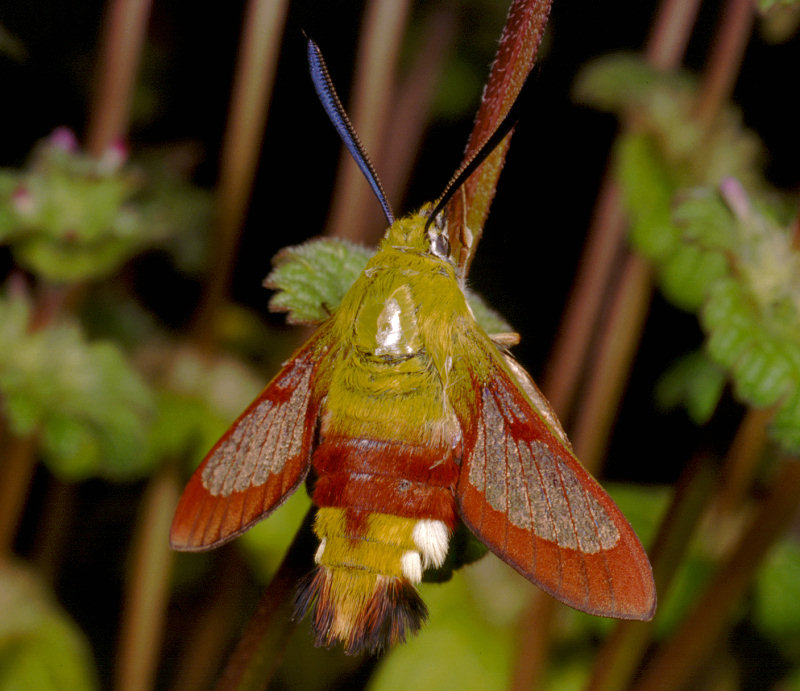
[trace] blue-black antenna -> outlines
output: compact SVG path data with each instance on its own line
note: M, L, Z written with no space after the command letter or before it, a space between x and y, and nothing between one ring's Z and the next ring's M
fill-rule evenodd
M334 87L319 47L313 40L309 39L307 49L310 72L315 89L325 111L345 145L369 183L380 203L387 219L390 224L394 222L394 216L376 172L343 107Z

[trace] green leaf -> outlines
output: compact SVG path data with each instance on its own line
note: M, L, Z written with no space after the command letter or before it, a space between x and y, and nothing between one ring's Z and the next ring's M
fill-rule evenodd
M800 658L800 601L797 590L800 579L800 547L794 539L789 538L781 541L772 549L760 568L755 582L754 605L754 620L761 632L775 642L786 654L795 659Z
M716 408L723 392L726 381L726 371L710 359L704 351L696 351L681 358L662 375L656 386L656 400L661 408L668 409L683 405L690 417L696 424L701 425L708 421Z
M291 323L319 324L336 309L347 291L362 271L373 252L365 248L341 239L321 238L281 250L273 259L273 269L264 282L265 286L279 291L270 300L270 310L288 312L287 320Z
M800 0L758 0L758 9L762 12L766 12L776 7L795 7L800 6Z
M107 342L88 342L77 324L67 319L32 332L28 330L32 305L22 296L10 297L0 294L0 387L9 424L15 434L26 435L38 428L41 432L43 458L53 472L69 481L96 475L116 479L140 476L150 468L142 452L153 407L152 393L117 347Z
M237 541L237 546L243 550L257 577L264 584L269 582L285 556L311 504L310 499L305 489L299 488L265 520L258 523L243 534Z
M775 403L787 390L792 383L789 364L782 355L775 343L767 339L759 340L755 339L749 348L744 351L733 366L733 372L738 393L744 399L756 407L766 407Z
M620 112L634 105L641 104L657 89L663 89L679 81L686 82L685 77L654 69L639 56L634 54L617 53L595 59L582 68L573 86L573 97L576 101L601 110Z
M88 691L99 687L90 648L82 633L53 600L52 596L30 572L10 562L5 562L0 569L0 636L0 688L36 691L59 691L66 689L77 691Z
M770 426L770 432L775 439L786 448L796 453L800 450L800 387L796 386L790 392L780 406L774 417Z
M676 187L675 181L663 163L654 142L645 134L627 134L618 140L616 155L616 173L622 185L625 203L630 215L631 227L630 239L635 248L647 257L657 261L669 257L677 247L679 235L671 217L671 203Z
M477 322L486 333L491 334L495 334L512 332L513 328L505 319L502 315L488 305L482 297L469 289L465 289L465 296L470 307Z
M695 311L700 307L716 280L726 275L728 266L726 258L720 252L708 251L691 244L682 244L664 262L659 275L661 288L665 296L674 304L682 309Z

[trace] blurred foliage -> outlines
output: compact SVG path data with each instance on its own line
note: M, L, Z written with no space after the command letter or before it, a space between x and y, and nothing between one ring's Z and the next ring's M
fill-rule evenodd
M760 631L777 645L785 655L791 659L800 659L800 598L798 598L798 583L800 583L800 547L795 536L789 536L780 542L770 553L759 572L754 591L754 620Z
M99 687L90 648L82 633L55 602L49 588L28 570L10 562L3 562L0 566L0 630L0 689L26 691L90 691Z
M4 25L0 22L0 55L4 55L21 62L27 58L27 51L22 41L7 30Z
M197 230L209 225L210 199L208 195L190 187L169 173L170 167L162 160L149 166L150 175L145 175L145 169L127 163L127 151L122 144L112 145L99 160L80 152L74 135L64 127L37 145L26 170L0 170L0 243L11 244L15 256L21 265L52 282L78 281L108 276L135 253L146 247L168 244L190 266L197 268L203 262L198 257ZM190 231L195 239L191 242L179 242Z
M766 12L776 7L780 7L784 6L789 7L797 7L800 3L798 0L758 0L758 7L762 12Z
M690 353L677 360L662 376L658 381L655 393L656 399L662 409L668 409L683 405L692 420L698 425L703 424L710 419L722 395L726 380L725 370L714 362L705 351L699 350Z
M514 623L526 604L530 586L496 558L483 560L455 577L445 586L421 584L420 592L429 609L430 616L423 633L394 650L382 660L368 687L372 691L412 687L419 691L430 691L452 688L472 690L508 688L514 649Z
M655 264L663 294L680 308L697 312L706 335L707 362L703 356L693 356L676 365L660 385L661 401L686 404L696 422L704 422L711 416L724 389L718 368L723 368L740 400L758 408L778 405L771 434L788 450L800 452L800 256L796 250L792 222L799 200L779 196L760 176L761 147L754 135L742 129L738 112L727 108L710 127L702 127L692 115L697 89L690 76L661 73L630 57L616 56L596 62L583 73L575 90L579 97L597 106L632 114L631 131L620 138L617 151L617 170L631 221L631 243Z
M118 347L110 342L89 343L76 320L66 317L39 329L30 331L32 304L29 298L4 291L0 293L0 389L3 399L3 411L12 431L18 435L40 434L43 458L53 472L66 479L74 480L96 475L116 479L137 477L147 473L153 467L141 453L155 407L152 392Z

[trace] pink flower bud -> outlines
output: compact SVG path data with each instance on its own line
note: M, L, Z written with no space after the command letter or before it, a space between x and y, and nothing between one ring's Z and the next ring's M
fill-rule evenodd
M104 151L100 160L100 167L104 172L113 173L122 167L127 160L129 154L128 147L123 139L119 138L113 141Z
M726 177L719 184L720 191L725 202L737 218L741 220L745 220L751 215L751 207L749 199L746 192L741 184L736 178L730 177Z
M55 129L50 135L48 139L50 145L54 148L60 149L66 152L73 153L78 151L79 147L78 141L74 133L67 127L62 126Z

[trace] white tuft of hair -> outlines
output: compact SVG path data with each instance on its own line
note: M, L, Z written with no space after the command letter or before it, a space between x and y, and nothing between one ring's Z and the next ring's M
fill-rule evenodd
M412 536L421 553L424 566L440 567L444 562L447 554L449 543L449 530L443 522L438 520L424 519L418 521L413 529Z
M423 568L422 565L422 559L420 553L414 550L410 550L403 553L401 560L401 565L404 576L413 584L418 584L422 579Z

